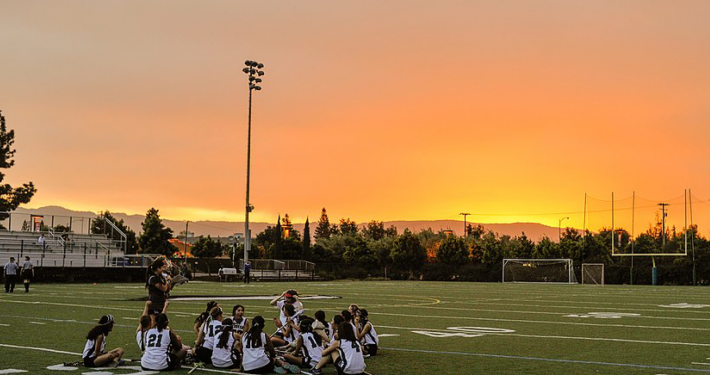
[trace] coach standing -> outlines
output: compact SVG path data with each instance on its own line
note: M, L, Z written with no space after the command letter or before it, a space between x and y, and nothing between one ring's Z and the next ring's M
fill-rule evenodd
M5 289L6 293L14 293L15 284L16 282L17 274L19 267L15 261L15 257L10 257L10 261L4 265L5 281Z

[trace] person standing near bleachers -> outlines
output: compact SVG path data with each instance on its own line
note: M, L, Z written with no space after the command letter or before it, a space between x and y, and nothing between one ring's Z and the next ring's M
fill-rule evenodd
M21 273L23 280L25 288L26 293L28 294L31 280L34 276L34 267L31 261L29 256L25 256L25 261L23 264Z
M10 257L9 262L5 264L4 268L5 278L5 293L14 293L14 291L19 265L15 261L15 257Z

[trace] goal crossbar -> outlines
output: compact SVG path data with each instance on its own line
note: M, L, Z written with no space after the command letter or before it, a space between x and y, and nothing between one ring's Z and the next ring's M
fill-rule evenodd
M577 283L573 268L573 262L571 259L559 258L552 259L548 258L533 259L508 258L503 259L502 272L502 282L531 283L568 283L570 284ZM535 268L539 265L545 265L556 264L564 264L564 274L558 272L557 278L540 275L541 280L537 281L533 280L516 280L512 271L511 270L512 281L510 277L506 279L506 269L509 264L515 264Z

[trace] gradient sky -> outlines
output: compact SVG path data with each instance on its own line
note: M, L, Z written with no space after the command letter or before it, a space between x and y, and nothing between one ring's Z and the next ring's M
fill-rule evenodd
M333 218L349 217L356 221L457 219L463 210L474 214L468 219L479 222L533 221L556 226L563 213L572 212L566 225L583 226L584 193L603 199L631 196L632 191L652 201L679 197L689 187L698 198L697 222L710 194L710 21L710 1L597 0L335 1L63 1L0 1L0 108L16 134L17 162L6 179L15 184L32 180L40 190L29 206L60 205L74 209L142 213L154 206L170 219L243 221L244 209L248 89L242 61L252 58L266 64L263 90L255 94L253 119L252 184L253 221L273 221L277 214L289 213L294 222L316 219L324 206Z

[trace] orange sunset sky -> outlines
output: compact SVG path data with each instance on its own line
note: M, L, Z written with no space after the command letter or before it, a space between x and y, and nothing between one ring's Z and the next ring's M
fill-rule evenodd
M22 0L0 2L0 108L16 135L16 164L5 179L13 185L32 180L40 190L28 207L58 205L77 210L105 210L142 214L153 206L169 219L243 221L244 215L248 91L243 61L252 58L266 64L263 88L254 98L252 153L252 221L274 221L278 214L288 213L294 222L317 219L323 206L334 220L346 216L356 221L460 219L459 212L473 213L467 220L479 222L539 222L557 227L560 217L570 216L564 225L583 227L584 194L603 199L630 197L633 191L653 203L682 197L686 187L693 191L697 223L708 224L703 233L710 234L710 41L710 1L597 0L335 1L49 1ZM681 206L676 205L672 217L682 221Z

